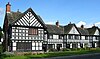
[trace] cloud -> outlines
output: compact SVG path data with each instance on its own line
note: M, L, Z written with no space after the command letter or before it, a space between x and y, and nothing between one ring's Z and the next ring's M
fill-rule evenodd
M100 27L100 22L96 22L98 23L95 23L95 25Z
M47 24L55 24L55 22L44 22Z
M85 22L81 21L77 23L76 26L79 27L82 25L84 25L85 28L89 28L93 26L93 24L89 23L88 24ZM100 22L96 22L98 23L94 23L96 27L97 26L100 27Z
M56 21L52 22L44 22L47 24L55 25ZM59 25L65 26L67 24L61 23L59 21Z
M82 25L86 25L86 22L81 21L77 23L76 26L79 27Z
M87 23L83 21L80 21L77 23L76 24L77 27L81 27L81 25L84 25L85 28L90 28L94 25L93 24L89 23L87 25ZM55 25L55 22L57 21L51 22L52 21L48 22L44 22L47 24ZM100 27L100 22L96 22L98 23L94 23L96 27L97 26ZM59 24L65 26L67 24L61 23Z
M3 17L4 15L4 9L2 8L0 8L0 17Z

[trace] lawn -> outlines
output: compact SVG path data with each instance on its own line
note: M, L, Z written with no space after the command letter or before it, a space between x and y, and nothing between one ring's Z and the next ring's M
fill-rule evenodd
M44 53L44 54L35 54L35 55L30 54L30 55L21 55L21 56L16 56L16 55L13 55L13 56L5 56L2 59L31 59L31 58L47 58L47 57L57 57L57 56L81 55L81 54L99 53L100 52L100 49L91 49L91 50L60 51L60 52L49 52L49 53ZM1 59L1 58L0 59Z

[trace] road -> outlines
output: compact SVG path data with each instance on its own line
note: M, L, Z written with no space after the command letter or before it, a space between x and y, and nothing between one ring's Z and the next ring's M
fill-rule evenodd
M57 57L45 58L38 58L41 59L100 59L100 53L95 53L93 54L89 54L79 55L69 56L65 56ZM33 57L33 59L34 59L34 58ZM36 58L35 57L35 59L36 59Z

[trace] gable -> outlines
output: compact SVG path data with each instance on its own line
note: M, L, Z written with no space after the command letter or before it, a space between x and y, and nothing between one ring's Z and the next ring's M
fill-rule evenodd
M36 15L32 10L33 9L29 10L26 10L28 11L24 12L23 16L22 16L12 24L14 25L25 26L38 27L43 27L45 25L42 20L43 19L38 18L40 17Z
M99 30L97 28L94 34L95 35L99 35Z
M73 26L68 34L79 34L79 33L75 27L76 26Z

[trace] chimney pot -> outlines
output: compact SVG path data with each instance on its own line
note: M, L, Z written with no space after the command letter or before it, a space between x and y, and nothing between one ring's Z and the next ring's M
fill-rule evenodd
M59 27L59 21L57 21L56 24L57 27Z
M84 29L84 25L81 25L81 28Z
M11 6L9 2L8 3L7 5L6 3L6 13L10 13L11 9L10 11L10 6Z

